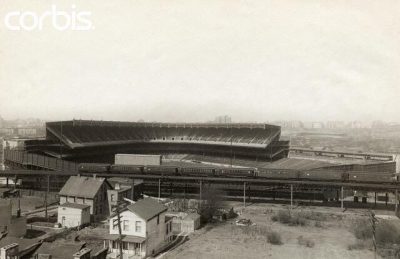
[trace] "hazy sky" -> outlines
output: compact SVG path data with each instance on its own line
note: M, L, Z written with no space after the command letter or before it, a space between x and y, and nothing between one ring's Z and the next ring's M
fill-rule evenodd
M73 0L0 0L0 115L6 119L34 117L50 120L78 118L112 120L202 121L212 119L218 115L229 114L237 121L304 120L375 120L400 121L400 0L334 0L248 0ZM8 31L2 18L11 11L33 11L39 14L51 9L52 2L61 10L70 10L73 3L78 11L90 11L94 29L89 31L58 31L48 26L41 31Z

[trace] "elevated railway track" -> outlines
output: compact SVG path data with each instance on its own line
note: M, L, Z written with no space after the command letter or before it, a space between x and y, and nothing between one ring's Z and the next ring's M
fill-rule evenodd
M383 181L365 182L335 181L326 180L282 179L225 177L221 176L217 177L170 175L159 173L146 174L121 172L117 173L107 172L83 172L79 171L79 164L65 160L20 151L10 150L6 150L4 156L5 162L9 168L16 168L12 170L0 171L0 177L16 179L21 179L23 184L20 187L38 190L49 190L58 192L67 180L69 176L76 175L95 176L108 178L113 177L123 177L133 179L143 179L145 186L144 190L160 196L166 193L182 192L185 193L198 193L202 185L206 184L210 184L218 186L228 193L235 195L242 193L245 201L247 197L284 197L297 198L309 195L315 197L317 193L321 199L325 199L323 193L330 192L336 193L335 200L341 200L341 206L343 206L344 195L345 190L381 193L393 193L395 200L396 212L398 201L398 192L400 188L399 182L388 183Z

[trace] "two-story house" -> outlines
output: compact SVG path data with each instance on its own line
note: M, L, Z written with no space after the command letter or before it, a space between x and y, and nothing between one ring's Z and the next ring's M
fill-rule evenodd
M107 190L111 188L110 184L103 178L95 177L71 176L65 184L59 193L60 201L60 205L65 203L90 205L90 213L92 221L97 221L107 217L109 214L109 208L107 196Z
M144 258L148 256L156 254L158 252L171 242L173 238L172 233L172 218L166 216L167 208L156 200L151 198L147 198L127 206L124 210L120 212L120 221L122 236L119 235L118 222L118 216L113 214L110 218L110 223L109 236L106 238L110 252L109 258L117 258L119 255L119 246L122 245L122 250L125 258L134 259Z

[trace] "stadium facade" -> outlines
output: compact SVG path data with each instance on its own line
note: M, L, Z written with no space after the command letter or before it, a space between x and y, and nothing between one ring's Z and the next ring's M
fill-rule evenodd
M280 141L281 130L279 126L263 124L241 124L237 123L227 124L203 123L147 123L79 120L46 122L46 138L41 140L31 140L25 142L25 149L31 152L78 162L112 162L116 153L165 154L194 154L199 155L249 159L257 161L274 161L288 156L289 148L289 141Z

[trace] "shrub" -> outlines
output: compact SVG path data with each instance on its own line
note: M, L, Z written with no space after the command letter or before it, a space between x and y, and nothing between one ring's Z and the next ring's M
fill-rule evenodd
M376 231L376 240L377 244L381 245L390 244L396 244L400 243L400 235L398 229L398 227L392 222L382 221L377 224Z
M307 220L303 215L302 213L290 213L290 211L288 210L280 210L282 211L278 211L278 213L272 216L271 219L272 221L279 222L283 224L287 224L293 226L298 226L296 225L304 226L307 224Z
M307 222L306 218L304 218L299 212L298 214L294 214L291 218L290 225L296 225L305 226Z
M291 222L291 218L290 211L288 210L282 210L278 211L278 216L277 214L278 220L278 221L284 224L289 224Z
M281 235L277 232L273 231L268 233L267 234L267 238L268 242L275 245L279 245L283 244L282 240L281 239Z
M371 224L367 219L363 220L356 221L354 225L353 226L353 232L356 238L358 239L365 240L371 238L372 238L372 231Z
M361 250L365 249L373 247L372 246L372 241L370 240L357 240L356 243L348 245L348 250Z
M303 237L304 236L300 236L296 239L298 240L298 244L310 248L314 247L315 244L314 241L311 240Z
M315 221L315 225L314 223L315 227L322 228L323 226L321 222L322 221Z

